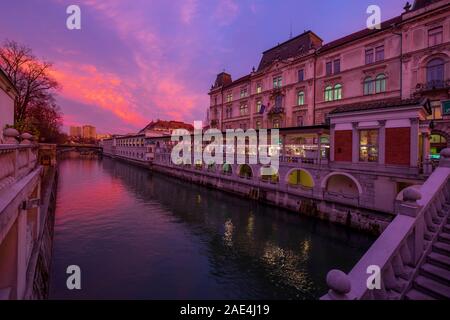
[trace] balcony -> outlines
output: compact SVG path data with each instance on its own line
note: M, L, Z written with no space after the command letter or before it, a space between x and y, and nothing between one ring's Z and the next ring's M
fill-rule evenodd
M450 89L450 79L446 79L448 80L436 80L428 81L424 83L418 83L416 86L416 93L422 93L439 90L445 90Z

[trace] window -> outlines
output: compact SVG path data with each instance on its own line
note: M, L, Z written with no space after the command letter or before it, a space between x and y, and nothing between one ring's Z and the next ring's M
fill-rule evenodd
M336 59L335 61L334 59L334 74L336 74L340 73L340 59Z
M359 149L359 155L360 161L369 162L378 162L378 129L370 130L360 130Z
M336 84L334 87L334 100L341 100L342 98L342 85L340 84Z
M297 126L303 126L303 116L297 116Z
M382 46L376 47L375 50L375 60L376 62L384 60L384 45Z
M256 93L258 93L258 94L262 92L262 84L260 83L258 83L256 87Z
M256 112L259 113L261 112L262 101L260 100L258 100L256 104Z
M325 89L325 101L332 101L333 99L333 90L331 86L327 86Z
M380 74L376 76L375 85L375 92L378 93L385 92L386 90L386 78L384 74Z
M218 96L214 97L214 105L217 105L217 97Z
M241 89L240 93L240 97L243 98L243 97L247 97L248 93L247 88L242 88L244 89Z
M233 100L232 95L232 93L227 93L226 98L226 102L231 102Z
M443 41L443 27L442 26L428 30L428 46L434 46L442 43Z
M369 48L371 49L366 49L365 54L365 62L366 64L370 64L374 62L374 59L373 48Z
M240 115L243 116L247 115L248 113L248 108L247 104L241 104L240 107Z
M304 105L305 95L303 91L299 91L298 93L297 100L297 105L300 106Z
M300 69L299 71L298 69L298 80L299 82L304 81L304 69Z
M256 121L256 128L258 131L261 127L261 121L257 120L259 121Z
M283 98L281 95L277 95L275 98L275 108L279 109L282 108Z
M282 77L280 76L276 77L274 77L273 80L273 88L281 88L282 86Z
M276 128L280 128L280 120L278 119L274 119L273 122L273 128L278 129Z
M368 95L373 93L373 81L371 77L369 76L364 79L364 95Z
M226 118L231 118L232 116L232 107L227 107L226 110Z
M331 62L327 62L326 65L326 75L328 76L332 74L332 64Z
M436 58L431 60L427 63L426 69L427 67L427 84L438 85L444 82L444 62L442 59Z

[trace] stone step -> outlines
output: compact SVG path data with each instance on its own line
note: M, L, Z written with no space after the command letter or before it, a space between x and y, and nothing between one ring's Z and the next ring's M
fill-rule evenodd
M420 290L425 292L425 293L434 297L437 299L450 299L450 287L446 285L428 278L420 275L416 278L414 282L414 286Z
M433 251L448 256L450 256L450 244L443 242L437 242L433 244Z
M450 270L450 257L434 252L432 252L428 255L427 260L427 261L435 265L440 266L445 269Z
M445 233L450 233L450 224L447 224L443 226L442 232Z
M426 263L421 267L420 272L420 274L432 279L445 285L450 286L450 270L445 269L430 263Z
M443 242L449 243L450 245L450 234L448 233L440 233L438 237L439 240Z
M436 300L435 298L423 292L413 288L414 289L410 289L405 296L406 299L409 300Z

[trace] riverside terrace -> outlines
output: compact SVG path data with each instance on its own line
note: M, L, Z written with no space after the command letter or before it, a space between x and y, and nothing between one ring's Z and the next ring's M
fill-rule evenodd
M146 160L140 161L144 166L151 165L152 170L162 172L188 180L269 203L308 215L335 222L377 234L383 230L395 216L396 209L403 196L402 191L407 187L421 185L432 172L433 166L429 156L430 134L430 123L426 116L431 112L428 99L390 100L383 103L360 104L338 109L329 115L330 126L323 125L306 127L284 128L280 129L280 167L278 173L271 175L261 174L262 164L208 164L176 165L171 160L172 149L176 142L172 141L170 136L150 137L145 139ZM127 155L116 155L114 138L104 142L104 154L128 160ZM136 148L131 142L130 149ZM131 154L130 160L136 161Z

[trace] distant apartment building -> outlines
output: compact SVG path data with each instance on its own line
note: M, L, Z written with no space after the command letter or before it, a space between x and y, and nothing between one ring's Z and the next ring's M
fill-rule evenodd
M14 102L16 98L17 94L17 90L16 89L8 77L0 67L0 144L4 142L3 131L7 125L14 125Z
M81 138L82 136L82 128L78 126L70 126L69 131L69 136L72 137L76 137Z
M96 133L96 129L94 126L88 125L84 125L82 128L82 138L87 139L96 139L97 134Z
M431 106L431 113L427 118L433 129L431 139L435 146L447 146L450 136L450 1L416 0L414 5L406 5L402 14L381 24L381 29L365 29L328 43L324 44L321 38L312 31L308 31L264 52L258 67L248 74L234 81L230 74L223 72L218 75L210 90L209 125L222 130L240 128L245 129L301 127L327 124L331 112L336 109L357 104L365 105L375 101L383 105L390 101L397 105L402 100L429 98Z

